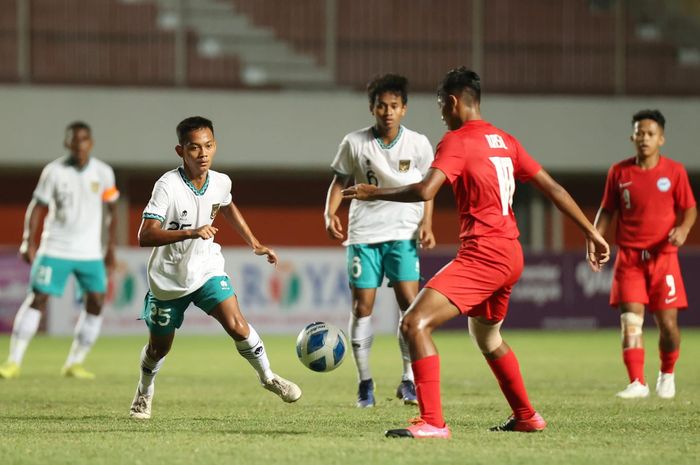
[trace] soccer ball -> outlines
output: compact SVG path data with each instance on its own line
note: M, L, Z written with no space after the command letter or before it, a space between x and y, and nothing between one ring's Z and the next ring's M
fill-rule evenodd
M297 338L296 345L296 350L298 358L305 366L314 371L321 372L326 372L331 371L338 367L344 359L347 345L345 336L340 329L330 324L322 322L314 322L302 329Z

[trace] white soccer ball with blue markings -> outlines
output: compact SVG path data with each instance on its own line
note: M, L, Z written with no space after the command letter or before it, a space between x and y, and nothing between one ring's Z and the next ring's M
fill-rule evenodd
M305 366L314 371L319 372L328 372L333 370L341 364L345 357L347 346L345 335L339 328L330 324L322 322L316 322L310 324L301 330L297 338L296 347L297 355L299 359Z

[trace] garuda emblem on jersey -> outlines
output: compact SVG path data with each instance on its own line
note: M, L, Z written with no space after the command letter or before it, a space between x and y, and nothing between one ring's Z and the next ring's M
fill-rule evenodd
M409 171L411 163L411 160L399 160L399 172L404 173Z
M218 203L216 204L212 204L210 219L214 219L220 207L220 204Z
M100 188L100 183L96 181L94 181L90 183L90 185L92 192L97 193L99 192Z

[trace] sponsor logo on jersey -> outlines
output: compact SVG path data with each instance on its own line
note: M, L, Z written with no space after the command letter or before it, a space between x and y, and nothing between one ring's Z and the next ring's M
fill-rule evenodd
M404 173L409 171L411 164L411 160L399 160L399 172Z
M187 216L187 210L183 210L180 215L180 219L185 219Z
M659 191L664 192L668 192L671 187L671 182L669 178L667 177L662 177L657 180L657 187Z
M220 204L218 203L216 204L212 204L210 219L214 219L220 207Z
M627 187L633 184L632 183L631 181L627 182L620 182L619 184L619 188L622 189Z
M98 193L100 189L100 183L96 181L94 181L90 183L91 190L95 193Z

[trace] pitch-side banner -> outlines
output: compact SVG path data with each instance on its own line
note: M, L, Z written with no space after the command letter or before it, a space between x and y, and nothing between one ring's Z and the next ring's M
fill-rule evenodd
M256 256L247 248L223 248L227 272L231 278L243 315L261 333L296 333L310 322L321 321L333 323L346 331L350 312L351 302L343 248L275 248L280 260L276 267L267 263L265 257ZM139 320L147 287L146 266L150 249L120 248L117 254L118 265L111 277L106 306L104 311L103 334L146 334L147 330L143 321ZM82 304L75 285L72 280L61 298L53 299L48 327L50 334L70 334ZM391 289L384 287L378 293L373 319L373 326L377 332L395 332L398 319L398 309ZM185 320L180 331L184 333L224 333L219 323L191 304L185 315Z

